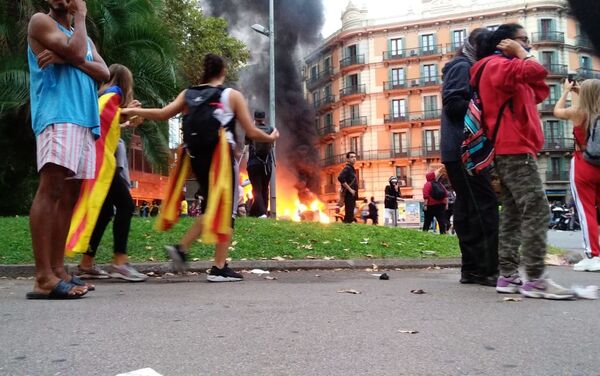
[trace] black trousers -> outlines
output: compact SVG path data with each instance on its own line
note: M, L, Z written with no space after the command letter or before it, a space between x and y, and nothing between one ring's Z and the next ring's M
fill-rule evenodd
M271 166L260 163L258 164L252 164L247 167L249 178L252 185L253 203L248 216L257 217L268 214L267 213L269 198L269 187L271 176Z
M434 216L439 225L440 234L446 234L446 213L445 204L441 204L439 205L428 205L425 211L424 216L424 220L423 231L429 231Z
M483 277L495 276L498 272L498 240L499 222L498 203L496 194L491 185L491 178L489 174L482 174L474 176L469 176L464 169L461 162L445 162L445 166L451 183L456 193L456 200L454 204L454 227L458 237L462 256L462 265L461 272Z
M127 254L127 249L128 237L131 223L131 219L135 210L135 206L127 183L120 175L117 170L114 176L106 198L103 205L90 240L90 248L86 254L95 257L99 245L105 230L114 215L113 230L114 253Z
M349 192L345 191L344 202L345 215L344 218L344 223L353 223L355 220L355 215L356 199L355 195L350 194Z

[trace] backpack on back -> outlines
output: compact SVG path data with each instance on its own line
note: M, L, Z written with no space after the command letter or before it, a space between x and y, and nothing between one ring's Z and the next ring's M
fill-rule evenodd
M223 125L214 112L223 111L223 106L220 100L222 94L225 89L222 87L199 86L201 87L191 87L186 90L185 97L186 104L188 108L188 112L183 118L182 130L183 136L183 140L187 147L188 153L193 157L202 154L212 153L218 141L219 130Z
M484 172L489 172L493 170L494 166L495 149L494 144L505 107L513 101L510 97L500 108L492 138L489 138L487 134L488 129L483 120L483 105L479 92L479 84L483 71L489 61L484 63L477 73L475 84L473 91L464 120L464 124L463 141L461 147L461 156L462 162L468 174L472 176Z
M445 189L440 182L439 182L435 180L431 181L431 186L430 197L436 200L441 200L447 197L447 193Z
M254 141L253 143L254 151L255 155L265 164L271 152L273 147L273 143ZM256 126L264 132L268 134L272 133L274 129L270 126L265 124L260 124Z
M590 125L589 134L585 150L583 154L584 159L588 162L595 165L600 165L600 118L597 118L595 122Z

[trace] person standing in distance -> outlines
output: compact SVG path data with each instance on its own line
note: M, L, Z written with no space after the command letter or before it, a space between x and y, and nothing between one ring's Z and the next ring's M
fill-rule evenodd
M263 142L249 141L249 152L247 164L247 170L250 181L252 185L252 191L254 199L249 215L253 217L266 218L269 199L269 185L271 177L273 165L273 153L272 144ZM255 126L267 134L273 133L273 127L269 125L265 124L265 113L262 111L255 111L254 116Z
M32 126L36 137L37 167L40 174L39 185L30 212L30 225L36 269L35 284L32 292L27 294L28 299L60 299L79 298L87 292L89 286L79 278L70 276L64 268L65 245L73 209L79 194L81 179L95 179L95 158L94 133L98 135L100 122L97 95L98 83L109 80L108 68L88 37L85 23L87 11L85 0L47 0L50 9L48 14L36 13L31 18L28 27L28 59L30 75L30 99Z
M355 209L358 190L358 184L354 167L357 157L356 153L351 151L346 154L347 161L346 165L342 170L338 177L338 180L342 187L344 196L344 206L345 210L344 223L353 223L355 220Z

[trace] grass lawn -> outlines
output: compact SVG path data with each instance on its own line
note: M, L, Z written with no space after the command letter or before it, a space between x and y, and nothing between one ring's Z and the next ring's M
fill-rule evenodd
M384 258L418 258L422 257L435 258L458 257L460 254L456 236L445 236L408 229L358 224L347 225L340 223L325 225L314 223L298 223L265 219L241 218L236 221L236 229L230 257L234 260L247 259L270 259L277 256L292 259L335 257L337 259ZM193 218L184 218L171 231L162 233L154 231L154 219L134 217L128 243L131 262L156 261L166 260L163 245L176 243L192 222ZM28 217L0 217L0 264L10 264L33 263ZM108 262L112 255L112 230L110 225L104 235L97 257L99 263ZM208 260L213 256L213 247L199 243L191 249L191 259Z

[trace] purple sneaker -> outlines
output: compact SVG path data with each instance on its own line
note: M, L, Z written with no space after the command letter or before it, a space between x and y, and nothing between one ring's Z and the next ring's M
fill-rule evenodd
M528 281L520 288L520 293L524 296L532 298L538 298L558 300L572 299L575 298L575 294L572 290L562 287L548 278L541 278Z
M518 293L523 284L522 280L518 274L514 274L508 277L500 275L498 279L496 285L496 291L499 293L503 293L514 294Z

